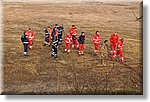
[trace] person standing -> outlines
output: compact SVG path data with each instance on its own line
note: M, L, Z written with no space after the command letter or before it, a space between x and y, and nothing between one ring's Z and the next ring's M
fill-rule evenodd
M75 26L74 29L71 34L72 36L72 48L73 50L76 46L77 50L79 47L78 39L77 28Z
M63 24L59 24L61 25L58 27L58 39L60 45L62 41L62 37L64 30Z
M73 26L69 29L69 31L71 35L75 32L76 32L75 28L76 30L76 26L75 25L71 25Z
M84 51L85 38L84 32L81 32L81 34L78 39L79 45L79 49L78 53L79 55L83 55L84 54L83 49Z
M100 44L100 35L99 31L96 31L96 32L93 37L94 49L94 50L93 54L96 55L97 55Z
M22 36L21 35L21 40L23 44L24 48L24 56L27 56L28 48L28 36L26 34L26 30Z
M100 53L101 57L102 65L104 66L108 66L105 64L105 59L109 56L109 52L108 47L109 49L108 44L108 40L105 40L103 43L103 44L100 50L101 51L101 55Z
M72 37L70 33L67 33L66 37L65 38L65 44L64 49L65 47L65 53L66 51L69 55L70 51L70 48L72 40Z
M125 61L123 51L123 43L124 39L122 38L121 38L118 43L117 46L117 53L112 56L112 60L113 59L117 56L120 55L121 61L123 64Z
M43 46L49 45L50 47L50 40L52 32L51 28L49 27L44 29L45 35L44 43Z
M113 54L116 54L117 47L118 39L119 38L117 33L115 31L115 33L111 35L110 40L110 48L111 52L109 53Z
M29 28L29 29L26 33L26 34L28 37L28 42L29 40L28 46L29 44L29 49L32 49L33 45L33 41L35 33L32 31L31 32L31 28Z
M57 57L58 51L58 44L59 46L58 39L58 34L56 32L54 35L53 33L52 41L51 54L51 55L54 59L58 59L58 55Z

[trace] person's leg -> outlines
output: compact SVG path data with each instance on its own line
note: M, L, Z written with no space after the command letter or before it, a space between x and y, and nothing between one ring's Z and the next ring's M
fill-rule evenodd
M28 46L27 44L24 44L24 56L27 56L27 52Z
M56 46L54 50L55 53L54 58L59 58L57 56L57 52L58 50Z
M119 53L120 55L122 63L123 62L125 62L123 52L121 49Z
M81 44L81 52L82 56L84 53L83 52L84 48L84 44Z
M52 45L51 50L51 55L53 58L55 53L54 50L54 45Z
M74 49L75 41L76 40L72 40L72 51Z
M79 48L79 44L77 40L75 40L75 44L77 49Z
M81 47L82 47L80 43L79 46L78 54L81 55Z
M70 52L70 43L67 44L68 50L68 55Z
M58 34L58 43L60 44L61 43L60 38L60 34Z
M32 46L33 40L30 40L29 38L29 49L32 49Z
M60 40L62 43L62 32L60 35Z
M119 50L118 49L116 53L113 53L112 59L116 59L114 58L119 54Z
M96 55L98 52L99 44L96 44Z
M113 54L116 54L117 53L116 49L117 51L117 43L114 43L113 46Z
M64 47L65 53L68 49L67 48L69 47L67 45L69 44L65 43Z

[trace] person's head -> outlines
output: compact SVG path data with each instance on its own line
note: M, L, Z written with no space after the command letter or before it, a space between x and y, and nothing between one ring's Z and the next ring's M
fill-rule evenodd
M30 28L27 30L31 31L31 28Z
M125 40L123 38L119 38L121 39L119 40L123 42Z
M106 46L108 44L108 40L105 40L104 43Z
M117 35L119 33L116 32L113 34Z
M72 25L72 28L76 29L76 26L74 25Z
M84 32L81 32L81 35L84 35Z
M57 25L59 24L55 24L55 27L59 26Z
M50 26L47 27L50 28Z
M60 24L61 27L63 27L63 24Z
M95 34L99 34L99 30L98 32L97 30Z
M72 27L75 27L75 25L72 25Z

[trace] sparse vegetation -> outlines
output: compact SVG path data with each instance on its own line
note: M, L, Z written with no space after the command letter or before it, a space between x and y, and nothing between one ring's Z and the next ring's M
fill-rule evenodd
M121 4L121 6L116 4L94 3L85 3L81 4L77 3L69 4L61 3L63 4L52 4L54 3L47 4L25 3L3 3L3 31L4 39L3 37L4 51L3 67L4 69L4 88L3 94L143 94L143 76L142 69L143 71L142 52L142 36L141 31L142 27L140 23L135 21L135 17L132 15L132 9L136 15L140 15L140 7L138 3L126 4ZM65 34L73 24L77 25L78 33L84 31L86 36L85 51L85 56L79 57L76 51L72 51L70 55L64 53L64 42L59 48L59 55L58 53L59 60L53 60L50 56L50 47L43 47L44 33L43 31L44 27L51 26L51 27L56 23L63 23L65 28ZM126 60L125 64L120 63L119 58L116 59L119 61L113 61L112 62L110 58L106 58L107 67L102 67L100 54L94 57L92 55L93 48L92 37L96 30L99 30L101 34L101 39L102 43L105 39L109 39L110 35L116 31L118 32L120 37L124 37L125 43L124 52ZM34 43L33 50L29 51L29 55L27 59L23 57L23 47L20 40L21 34L30 27L36 32Z

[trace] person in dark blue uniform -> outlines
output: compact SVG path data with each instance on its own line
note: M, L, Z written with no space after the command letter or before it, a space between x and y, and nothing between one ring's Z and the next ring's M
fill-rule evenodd
M55 24L55 25L52 30L52 35L55 35L55 33L58 33L58 26L59 28L58 24Z
M85 37L84 32L81 32L81 34L78 38L79 46L79 52L78 50L79 55L83 55L85 53L83 53L85 41Z
M44 29L45 35L45 37L43 46L44 46L48 45L49 41L49 33L47 28Z
M45 35L44 42L43 46L47 46L46 45L50 46L50 42L51 32L51 28L49 27L47 28L45 28L44 31Z
M21 40L23 44L24 48L24 56L27 56L28 48L28 36L26 34L26 30L22 36L21 35Z
M59 24L61 25L58 27L58 41L60 45L62 41L62 37L64 30L63 24Z
M58 55L57 57L58 51L58 44L59 46L58 39L58 34L56 33L54 34L53 35L52 40L53 44L52 42L51 52L51 56L55 59L58 59Z

